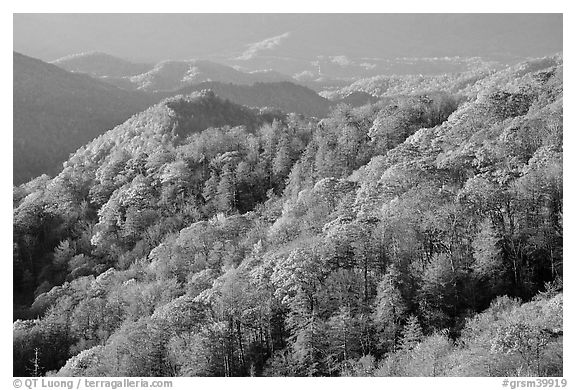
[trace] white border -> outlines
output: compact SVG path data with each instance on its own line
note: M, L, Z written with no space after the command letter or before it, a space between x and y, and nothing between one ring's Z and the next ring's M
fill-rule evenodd
M0 216L1 224L0 246L5 264L1 274L4 319L1 324L1 336L2 378L7 388L12 388L12 309L11 305L12 207L12 13L76 12L87 13L100 12L141 13L205 12L247 13L251 12L360 13L368 12L397 13L411 12L426 13L452 12L465 13L564 13L564 58L569 67L565 75L565 107L569 107L564 118L566 131L564 140L565 148L565 199L571 199L575 195L572 169L575 165L573 116L571 112L573 77L571 56L575 22L569 1L514 1L484 0L480 2L444 1L377 2L370 0L312 2L303 0L280 2L257 0L204 2L196 1L148 2L101 0L97 2L27 0L3 5L0 23L2 47L2 106L3 140L0 147L2 184ZM296 386L315 387L345 388L350 386L400 388L404 387L454 389L496 389L501 388L501 380L494 378L325 378L318 379L282 378L213 378L175 378L174 388L203 388L218 385L246 387L252 389L269 389L271 385L278 389L292 389ZM575 378L569 367L576 367L573 350L567 346L574 345L574 290L571 284L574 272L574 211L572 202L565 202L565 233L564 267L565 283L565 325L564 372L570 386Z

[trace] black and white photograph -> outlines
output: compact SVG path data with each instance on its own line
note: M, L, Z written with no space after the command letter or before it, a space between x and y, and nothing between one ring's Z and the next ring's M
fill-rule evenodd
M139 13L135 5L132 13L12 13L12 226L6 229L12 245L12 273L6 271L13 307L11 326L13 388L72 388L111 387L102 378L127 378L122 387L171 387L170 377L370 377L379 388L386 388L386 377L498 377L489 389L532 387L570 388L564 356L563 127L563 13Z

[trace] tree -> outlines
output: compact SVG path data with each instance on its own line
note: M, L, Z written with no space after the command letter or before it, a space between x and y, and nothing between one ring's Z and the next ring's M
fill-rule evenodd
M394 265L390 265L386 273L378 285L377 294L375 301L375 308L372 314L373 321L379 332L380 347L386 350L395 350L400 338L401 324L405 317L408 308L402 295L399 286L401 279L398 271Z
M68 263L75 254L75 250L69 240L64 240L55 248L54 253L54 261L53 259L54 264L65 269L68 265Z
M445 333L436 333L423 339L421 343L416 346L411 350L410 359L405 368L407 376L424 376L429 377L446 376L451 368L452 363L450 357L454 349L452 343Z
M314 316L304 326L297 330L294 336L294 341L292 345L293 352L293 356L297 364L300 375L307 376L324 376L329 372L326 363L327 342L326 333L326 326L324 322Z
M205 207L207 215L212 215L216 209L217 201L217 196L219 179L217 174L213 169L210 173L209 179L205 182L204 187L202 194L205 202Z
M226 213L226 214L231 212L235 209L236 205L236 182L234 172L231 164L226 164L223 168L221 173L219 182L217 188L216 195L216 199L217 209L221 212Z
M418 319L415 315L410 315L407 320L402 332L402 338L400 344L402 350L411 350L419 344L422 340L424 336L420 325Z
M466 284L466 275L460 268L456 268L450 255L442 254L434 257L429 265L428 265L422 278L422 283L418 295L420 299L420 312L426 326L440 330L451 326L455 317L455 313L459 312L461 307L466 303L464 298L462 285Z
M329 344L327 354L327 366L333 370L339 368L343 369L349 360L356 359L361 355L360 346L361 329L357 325L357 321L352 315L350 307L342 307L327 321L327 333Z
M276 182L277 193L281 193L284 188L286 179L292 167L292 162L290 146L290 141L287 133L282 133L281 137L278 143L276 153L272 162L272 171L276 178L275 180Z

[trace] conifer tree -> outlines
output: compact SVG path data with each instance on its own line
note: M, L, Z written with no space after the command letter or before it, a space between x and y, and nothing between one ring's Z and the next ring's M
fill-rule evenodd
M218 176L215 170L211 171L209 179L205 183L202 195L206 203L206 211L211 215L215 207L216 196L218 187Z
M422 329L416 316L412 315L408 317L406 325L404 326L402 339L401 342L401 350L411 350L422 341L423 337Z
M227 164L223 167L219 183L217 187L216 200L217 198L217 207L218 211L222 212L227 213L231 212L236 206L236 184L234 172L232 166L229 164Z

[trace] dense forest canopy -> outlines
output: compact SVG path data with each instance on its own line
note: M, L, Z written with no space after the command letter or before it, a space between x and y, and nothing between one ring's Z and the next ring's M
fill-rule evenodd
M166 99L77 150L53 179L45 175L14 188L14 375L107 376L531 376L562 376L563 230L562 161L563 59L558 56L536 60L464 81L465 88L454 89L460 78L449 78L448 86L396 94L360 107L340 104L321 120L274 110L251 110L222 99L208 91ZM34 373L34 361L42 370Z

